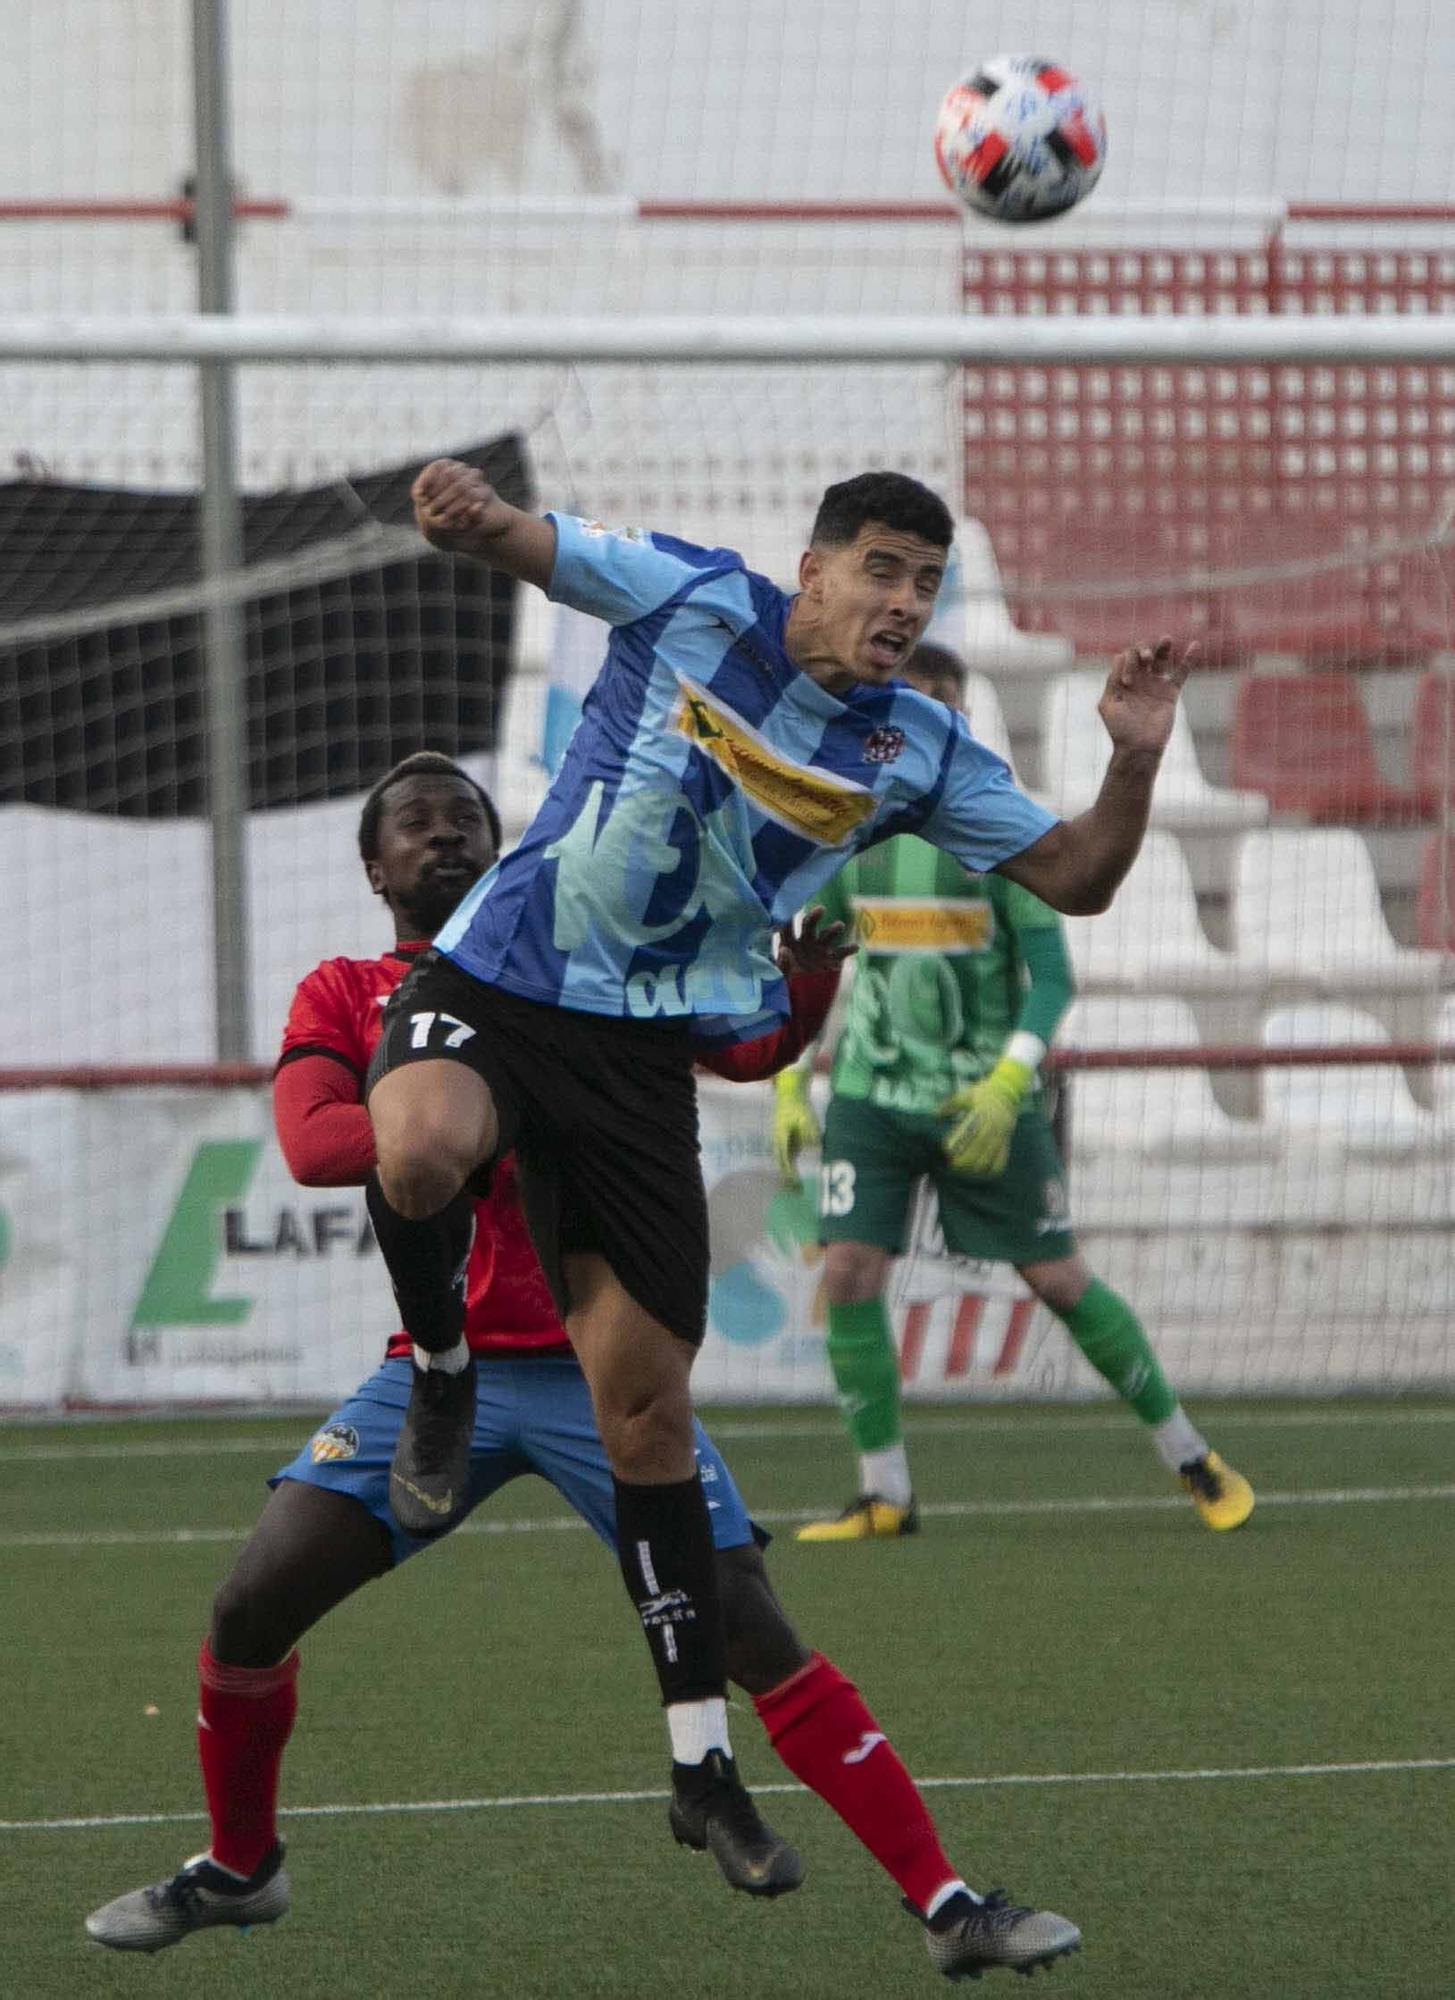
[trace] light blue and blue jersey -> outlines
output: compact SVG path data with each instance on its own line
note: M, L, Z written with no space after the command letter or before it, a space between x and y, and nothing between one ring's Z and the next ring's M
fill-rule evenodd
M734 1041L762 1032L789 1012L785 983L772 957L772 937L856 852L899 833L914 832L981 873L1028 847L1056 821L1018 790L1005 763L973 739L963 718L900 683L830 694L794 664L783 643L791 599L729 549L703 549L661 534L616 533L569 516L552 515L558 540L548 595L611 625L605 660L548 795L523 839L466 897L435 943L471 976L527 998L586 1012L690 1023L697 1041Z

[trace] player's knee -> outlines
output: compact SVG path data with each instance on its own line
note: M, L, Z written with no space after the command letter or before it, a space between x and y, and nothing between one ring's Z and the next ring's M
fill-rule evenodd
M408 1122L376 1126L377 1168L381 1188L390 1204L401 1216L417 1220L436 1214L457 1195L472 1172L480 1165L482 1156L475 1135L463 1129L443 1108L423 1107L417 1117Z
M400 1215L411 1220L420 1220L436 1214L455 1197L478 1162L460 1157L451 1158L437 1154L430 1156L411 1149L387 1159L381 1154L377 1163L380 1185L391 1207Z
M240 1667L264 1667L274 1665L290 1651L298 1635L256 1583L229 1576L219 1588L213 1600L209 1633L209 1650L218 1662Z
M427 1090L409 1090L410 1070L385 1076L370 1095L369 1108L375 1136L377 1173L386 1198L398 1214L416 1220L435 1214L453 1199L493 1148L495 1127L488 1101L474 1102L468 1092L445 1093L435 1084ZM473 1085L479 1081L463 1070L459 1075Z
M609 1385L597 1391L597 1422L613 1471L623 1480L650 1483L690 1478L695 1461L695 1444L690 1397L685 1385L672 1382L613 1396Z
M805 1666L811 1655L798 1636L772 1589L760 1551L752 1544L718 1552L717 1568L725 1628L729 1678L751 1695L763 1694Z
M874 1246L845 1242L828 1244L825 1254L823 1279L825 1295L830 1304L840 1305L864 1303L877 1297L883 1288L888 1259L885 1253Z

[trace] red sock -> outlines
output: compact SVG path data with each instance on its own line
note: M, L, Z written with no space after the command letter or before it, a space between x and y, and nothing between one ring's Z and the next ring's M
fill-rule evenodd
M910 1776L852 1683L825 1657L816 1653L806 1667L753 1701L774 1748L789 1770L828 1803L921 1912L944 1885L959 1878L944 1855L934 1824Z
M198 1748L212 1829L210 1855L218 1864L241 1875L251 1876L277 1838L275 1817L279 1770L296 1714L299 1659L296 1649L278 1666L263 1668L234 1667L215 1660L205 1640L199 1654Z

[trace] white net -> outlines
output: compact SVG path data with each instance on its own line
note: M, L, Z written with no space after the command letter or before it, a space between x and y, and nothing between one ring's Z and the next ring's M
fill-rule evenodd
M386 940L353 851L359 792L422 739L492 775L512 829L537 799L597 636L524 604L512 627L467 572L422 556L408 529L407 473L426 456L519 438L514 472L542 503L730 545L785 583L823 485L871 464L907 469L951 496L963 529L938 633L968 660L972 725L1063 812L1088 803L1105 759L1094 703L1109 649L1161 628L1203 644L1141 862L1109 917L1071 926L1081 996L1062 1041L1123 1065L1073 1075L1065 1102L1074 1216L1092 1264L1136 1303L1180 1385L1221 1389L1450 1381L1450 1100L1440 1062L1452 937L1450 843L1455 362L1212 367L836 362L423 365L397 361L240 367L237 393L250 570L222 591L242 607L247 644L249 972L255 1059L269 1059L295 979L327 954L373 955ZM1439 120L1455 28L1409 0L1270 9L1047 4L981 10L968 48L963 6L924 0L886 55L880 6L716 7L635 0L354 8L346 32L288 0L232 8L239 309L250 314L680 316L1002 318L1449 314L1455 300L1455 183ZM201 682L196 381L190 367L0 363L0 840L19 948L0 1014L10 1064L204 1062L215 1051ZM0 1350L0 1400L327 1396L352 1383L382 1327L382 1275L358 1250L359 1206L297 1197L269 1145L261 1098L0 1098L0 1205L11 1217L7 1288L49 1336ZM72 5L36 12L16 62L28 112L0 122L0 278L9 311L122 318L191 310L196 260L175 213L191 153L186 8ZM1026 44L1065 59L1098 87L1112 134L1105 181L1085 210L1031 238L940 214L928 129L943 88L975 56ZM826 1389L811 1218L775 1198L758 1092L706 1094L718 1253L704 1385L718 1393L820 1395ZM946 1266L927 1213L894 1282L906 1380L924 1394L1080 1394L1091 1378L1006 1274ZM1232 1048L1215 1066L1155 1067L1138 1052ZM1267 1068L1269 1047L1362 1054Z

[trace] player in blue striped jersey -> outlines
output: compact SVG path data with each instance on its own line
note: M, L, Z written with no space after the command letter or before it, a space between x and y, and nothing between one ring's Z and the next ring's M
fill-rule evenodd
M704 1504L693 1470L689 1371L705 1325L707 1245L690 1068L693 1044L754 1036L786 1010L771 937L858 850L900 832L916 832L979 872L996 868L1063 912L1104 909L1138 849L1187 662L1165 644L1120 655L1101 707L1114 747L1100 798L1074 822L1059 822L1017 790L1005 765L973 740L963 720L895 679L933 612L954 528L940 498L904 474L868 473L826 491L792 597L748 569L736 553L509 507L473 468L445 459L425 468L413 489L419 527L436 546L481 559L608 624L606 657L560 771L523 842L479 883L391 1001L369 1091L379 1164L369 1206L416 1351L415 1388L390 1491L395 1511L415 1533L448 1524L461 1499L474 1389L453 1276L466 1255L470 1177L513 1144L533 1235L589 1381L614 1478L624 1574L650 1641L668 1714L678 1797L718 1799L723 1822L745 1823L725 1730L722 1641Z

